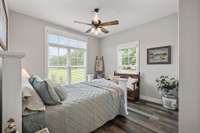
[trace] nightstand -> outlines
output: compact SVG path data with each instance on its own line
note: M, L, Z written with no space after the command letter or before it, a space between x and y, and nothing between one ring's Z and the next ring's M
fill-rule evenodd
M119 78L118 80L118 84L123 88L127 90L127 99L130 101L135 101L139 99L139 93L138 82L133 83L133 89L129 89L126 87L127 85L126 86L128 79L124 78Z
M129 101L133 101L133 102L137 100L139 100L139 91L138 82L134 82L136 83L133 83L133 91L132 89L128 89L127 92L127 96Z

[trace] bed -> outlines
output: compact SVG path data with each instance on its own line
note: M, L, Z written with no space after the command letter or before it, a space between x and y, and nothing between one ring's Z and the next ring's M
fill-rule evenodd
M51 133L87 133L91 132L100 127L104 124L110 120L114 119L117 115L121 115L125 116L127 113L127 108L125 102L124 90L114 83L110 81L103 79L98 79L91 82L85 82L78 84L65 86L65 91L67 94L67 98L61 105L49 106L46 107L47 121L47 126L50 132Z

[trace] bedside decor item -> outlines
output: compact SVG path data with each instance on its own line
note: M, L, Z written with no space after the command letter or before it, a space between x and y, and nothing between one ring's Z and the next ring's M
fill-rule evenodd
M104 78L105 76L104 63L103 55L102 57L100 57L96 56L95 67L95 78Z
M156 79L157 87L159 92L162 97L163 106L169 109L175 110L176 108L177 110L177 96L175 94L176 91L178 91L178 80L172 77L171 79L169 76L160 76L160 78Z
M165 46L163 47L159 47L151 48L147 49L147 64L171 64L171 46Z
M16 124L14 119L10 118L7 122L8 125L4 130L5 133L19 133L16 128Z
M176 96L172 95L163 95L162 98L163 107L168 108L166 109L176 110L178 106L177 104L177 100Z
M4 0L0 0L0 47L5 51L9 50L8 49L8 18L7 11L6 7L5 2Z

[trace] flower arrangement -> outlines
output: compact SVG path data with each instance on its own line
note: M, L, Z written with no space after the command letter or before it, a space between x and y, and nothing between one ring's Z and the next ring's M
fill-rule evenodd
M157 78L156 81L158 90L161 92L161 95L168 95L173 93L171 92L175 89L178 89L178 80L174 79L176 78L171 78L167 76L160 76L160 78Z

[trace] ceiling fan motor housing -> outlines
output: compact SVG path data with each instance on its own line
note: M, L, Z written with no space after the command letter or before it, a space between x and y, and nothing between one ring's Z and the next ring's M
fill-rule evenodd
M102 32L107 34L108 33L110 32L105 28L103 27L105 26L109 26L118 25L119 23L119 21L117 20L105 22L102 22L98 16L99 10L99 8L95 8L92 12L96 13L95 14L94 17L91 22L92 23L83 22L79 21L75 21L76 23L83 24L91 26L91 28L85 32L87 33L95 31L95 33Z
M99 12L99 8L95 8L94 11L94 12L98 13Z
M101 22L101 20L98 20L98 22L94 22L92 19L92 25L97 28L98 27L100 26Z

